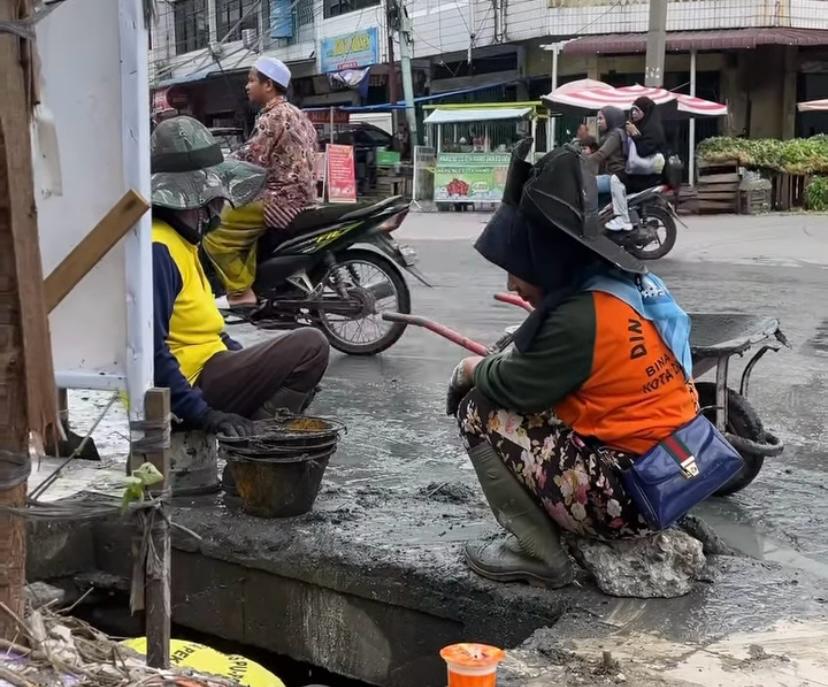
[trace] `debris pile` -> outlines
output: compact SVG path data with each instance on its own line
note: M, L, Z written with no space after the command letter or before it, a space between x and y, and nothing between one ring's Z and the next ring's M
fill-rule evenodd
M594 576L597 586L605 593L613 596L643 598L671 598L681 596L690 592L695 581L699 579L706 563L701 542L681 530L671 529L652 536L634 539L605 542L584 538L570 538L569 543L571 551L580 564Z
M159 670L147 667L142 656L116 642L84 622L68 616L58 614L46 608L30 611L24 620L0 603L0 612L12 616L19 631L19 637L15 643L0 639L0 687L133 687L137 685L144 687L238 687L238 683L232 680L197 673L189 669L175 668L168 670Z

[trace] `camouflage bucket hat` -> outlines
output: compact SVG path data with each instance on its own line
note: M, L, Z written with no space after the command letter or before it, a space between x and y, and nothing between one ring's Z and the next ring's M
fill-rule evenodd
M230 202L235 207L242 206L254 200L264 185L267 172L262 168L248 163L232 160L225 161L220 147L206 127L192 117L180 116L161 122L154 131L151 140L152 204L176 210L194 209L205 206L211 201L220 198Z

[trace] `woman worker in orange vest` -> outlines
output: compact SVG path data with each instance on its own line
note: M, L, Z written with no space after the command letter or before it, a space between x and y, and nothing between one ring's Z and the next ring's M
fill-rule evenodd
M630 463L696 416L699 405L690 375L689 320L657 277L645 274L647 268L602 234L598 220L595 182L575 148L558 148L533 166L523 161L525 146L513 157L503 202L475 245L481 255L508 272L508 286L536 308L515 335L515 349L484 358L468 358L460 363L453 374L448 396L448 413L457 416L464 442L488 501L500 525L510 533L500 540L466 545L466 561L476 573L497 581L531 581L553 587L566 585L574 578L570 560L559 539L562 529L580 536L607 539L642 536L649 528L624 490L620 474Z

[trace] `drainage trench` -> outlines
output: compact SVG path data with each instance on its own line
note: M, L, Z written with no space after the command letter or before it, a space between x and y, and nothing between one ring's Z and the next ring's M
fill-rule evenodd
M258 663L281 679L287 687L375 687L368 683L333 673L324 668L251 646L228 640L179 625L172 625L172 638L199 643L226 654L239 655ZM131 616L128 606L128 598L124 595L112 595L106 601L80 605L72 611L74 615L113 637L131 637L143 635L143 614Z

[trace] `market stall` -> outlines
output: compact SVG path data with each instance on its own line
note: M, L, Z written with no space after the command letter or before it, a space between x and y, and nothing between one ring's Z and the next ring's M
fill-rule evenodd
M608 84L592 80L584 80L569 83L556 89L542 99L548 107L561 111L575 111L585 113L594 113L604 107L613 106L623 110L629 110L637 98L644 96L654 101L659 108L663 118L667 120L690 119L690 133L688 145L689 178L692 184L694 179L695 147L695 132L694 119L698 117L717 117L726 116L728 112L727 105L699 98L693 95L672 92L662 88L645 87L637 84L623 87L614 87ZM695 91L695 84L691 81L691 92Z
M510 158L512 146L521 139L530 136L536 141L539 121L544 120L550 116L540 102L516 102L493 104L465 104L425 106L425 110L430 112L424 121L427 126L429 145L436 153L433 201L439 204L458 204L495 203L501 200Z

